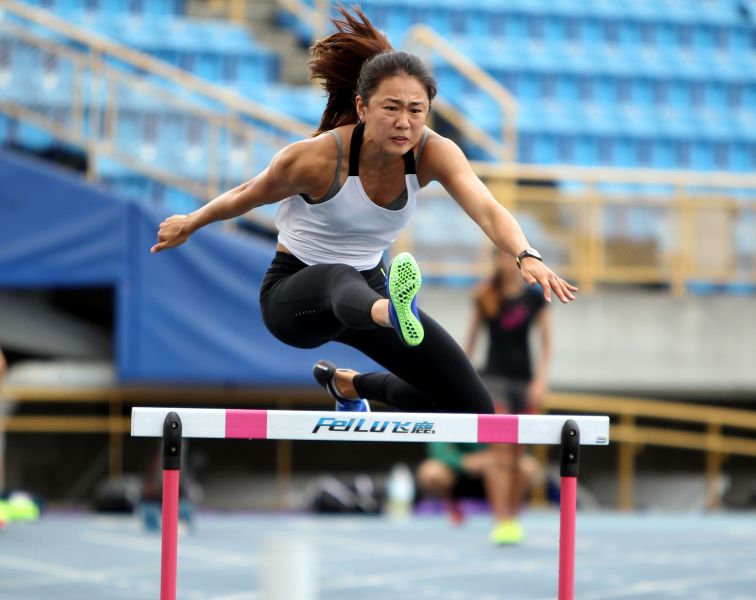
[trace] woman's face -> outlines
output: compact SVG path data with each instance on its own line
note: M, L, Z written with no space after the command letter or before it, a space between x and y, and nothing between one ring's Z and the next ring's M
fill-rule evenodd
M419 80L407 75L401 74L383 79L365 104L359 95L356 100L357 113L366 128L366 135L386 153L402 155L416 145L420 139L428 115L430 102L425 88Z

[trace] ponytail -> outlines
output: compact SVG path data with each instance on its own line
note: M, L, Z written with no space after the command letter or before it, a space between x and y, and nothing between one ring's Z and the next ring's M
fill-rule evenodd
M331 19L337 31L311 47L310 74L311 79L321 79L328 98L316 135L340 126L357 123L358 119L355 104L355 96L359 94L365 103L384 78L402 73L415 77L425 86L430 102L435 96L437 87L435 81L418 58L405 52L395 52L387 38L374 27L359 8L354 8L354 15L350 14L342 5L337 8L344 19Z
M337 8L344 19L332 19L337 32L318 42L311 48L310 77L322 79L322 85L328 96L317 134L344 125L358 122L354 99L356 86L363 63L368 59L384 51L390 51L392 47L386 37L377 31L359 8L354 9L356 17L348 12L342 5Z

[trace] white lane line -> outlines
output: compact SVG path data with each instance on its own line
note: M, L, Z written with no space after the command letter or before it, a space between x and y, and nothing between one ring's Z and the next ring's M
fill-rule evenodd
M0 555L0 566L16 570L35 573L48 577L56 577L59 579L81 582L101 583L107 580L109 576L101 571L91 571L72 568L49 562L10 557Z
M235 593L227 595L209 597L205 600L259 600L261 597L259 592L245 592L241 593Z
M195 559L206 563L219 564L226 566L256 566L260 560L259 556L208 548L193 546L180 542L178 550L180 558ZM160 539L150 540L123 535L101 532L88 532L81 535L81 539L90 543L123 549L135 550L159 556L161 550Z
M434 581L444 580L471 575L478 575L499 574L511 572L522 573L543 573L544 563L540 561L524 560L508 560L502 559L494 561L479 561L473 564L465 565L443 565L426 568L414 568L404 571L394 570L383 573L373 573L342 577L331 583L321 586L323 590L333 590L355 588L362 589L366 587L383 587L398 580L415 583L427 580Z
M37 577L26 575L15 578L11 578L5 577L0 580L0 591L6 591L29 588L34 588L52 585L60 585L60 578L54 577L47 577L41 576Z
M712 574L654 581L641 581L625 584L620 588L599 590L581 594L581 600L608 600L614 598L621 598L642 595L649 595L654 598L660 592L674 592L688 590L693 587L699 587L705 585L716 585L743 581L756 580L756 570L752 570L728 573Z

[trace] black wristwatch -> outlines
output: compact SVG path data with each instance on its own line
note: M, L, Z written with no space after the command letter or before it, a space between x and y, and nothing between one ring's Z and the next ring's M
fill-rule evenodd
M521 260L527 257L531 257L543 262L543 259L539 252L533 248L530 247L525 249L516 256L516 261L518 268L521 268Z

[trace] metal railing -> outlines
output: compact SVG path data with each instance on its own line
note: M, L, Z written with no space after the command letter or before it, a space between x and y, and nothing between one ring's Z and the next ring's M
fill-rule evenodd
M102 158L117 162L137 173L205 200L251 177L266 165L271 153L294 139L309 136L311 127L258 105L228 89L211 84L187 72L78 28L46 11L8 0L0 24L0 53L17 52L29 61L28 68L0 78L0 111L87 151L90 179L101 179ZM605 284L628 283L669 287L677 296L685 294L694 282L756 286L756 175L744 174L524 165L504 161L472 163L474 168L500 202L518 216L530 240L561 273L575 280L586 294ZM424 189L416 218L396 245L416 253L427 275L443 278L479 278L490 272L491 244L439 187ZM443 55L497 95L504 111L516 109L505 92L493 85L428 28L419 27L410 36L422 50ZM514 152L515 131L508 132L501 141L480 139L480 143L500 151ZM187 144L158 144L162 128L180 130ZM512 124L514 111L504 121ZM444 112L443 101L434 108ZM253 212L254 219L269 221Z
M517 102L508 90L431 28L425 25L415 25L407 33L403 42L403 48L419 55L432 70L441 63L451 66L456 72L474 87L492 99L501 112L501 134L498 140L472 121L445 97L442 89L434 101L433 114L441 116L450 124L469 142L484 150L494 161L509 162L515 161L517 156ZM312 27L312 41L320 39L327 34L330 8L333 3L328 0L314 0L312 7L301 0L278 0L279 6L301 22ZM217 4L223 6L230 12L233 0L218 0Z
M725 408L697 403L683 403L596 394L550 393L540 408L544 412L587 414L608 414L611 418L610 445L617 448L617 508L631 511L635 506L636 458L645 446L681 449L703 453L708 507L716 510L721 504L720 481L725 463L730 456L756 457L756 413L749 410ZM107 435L109 442L109 474L114 477L122 473L124 436L129 433L129 419L125 411L128 407L170 404L188 406L217 405L219 401L231 406L265 406L269 408L289 409L295 407L325 406L330 399L319 391L286 389L242 389L182 387L92 387L78 388L7 386L0 390L0 403L42 403L58 406L73 404L91 406L93 412L99 412L96 407L108 405L108 415L66 414L62 411L48 409L46 414L17 414L0 418L0 438L4 432L17 434L58 433ZM292 448L290 442L277 442L275 465L281 504L292 475ZM547 447L536 447L535 453L542 465L548 461ZM545 501L544 489L535 492L535 503Z
M617 457L617 507L628 511L635 507L636 456L646 446L676 448L704 453L708 509L718 509L721 504L721 492L719 485L725 461L734 455L756 458L756 411L698 404L657 401L644 399L567 393L552 393L544 401L543 410L556 412L569 411L580 413L608 414L613 417L610 432L611 444L619 446ZM679 429L678 424L693 424L698 430ZM659 421L670 422L662 427Z
M518 217L531 243L539 248L552 266L578 283L582 293L592 293L603 285L622 283L665 287L680 297L698 284L739 286L743 290L756 289L756 176L749 174L674 172L476 163L474 167L499 201ZM415 219L397 243L397 248L415 253L426 274L441 278L477 278L486 276L492 268L492 244L439 185L423 190Z
M473 86L491 98L501 111L501 138L496 139L473 122L457 108L444 98L443 90L439 90L439 95L434 102L434 111L442 116L457 129L464 138L486 151L495 163L511 163L517 160L517 102L508 90L431 28L424 25L416 25L410 29L405 39L405 47L421 56L432 69L441 61L450 65Z
M313 132L310 126L244 98L230 89L212 84L183 70L89 32L40 9L10 0L3 3L3 17L0 21L0 49L4 54L15 53L26 63L25 69L13 69L0 85L0 111L87 151L89 180L100 180L101 159L109 159L135 172L203 199L208 199L252 176L269 157L270 151ZM172 131L180 132L185 144L160 142Z

